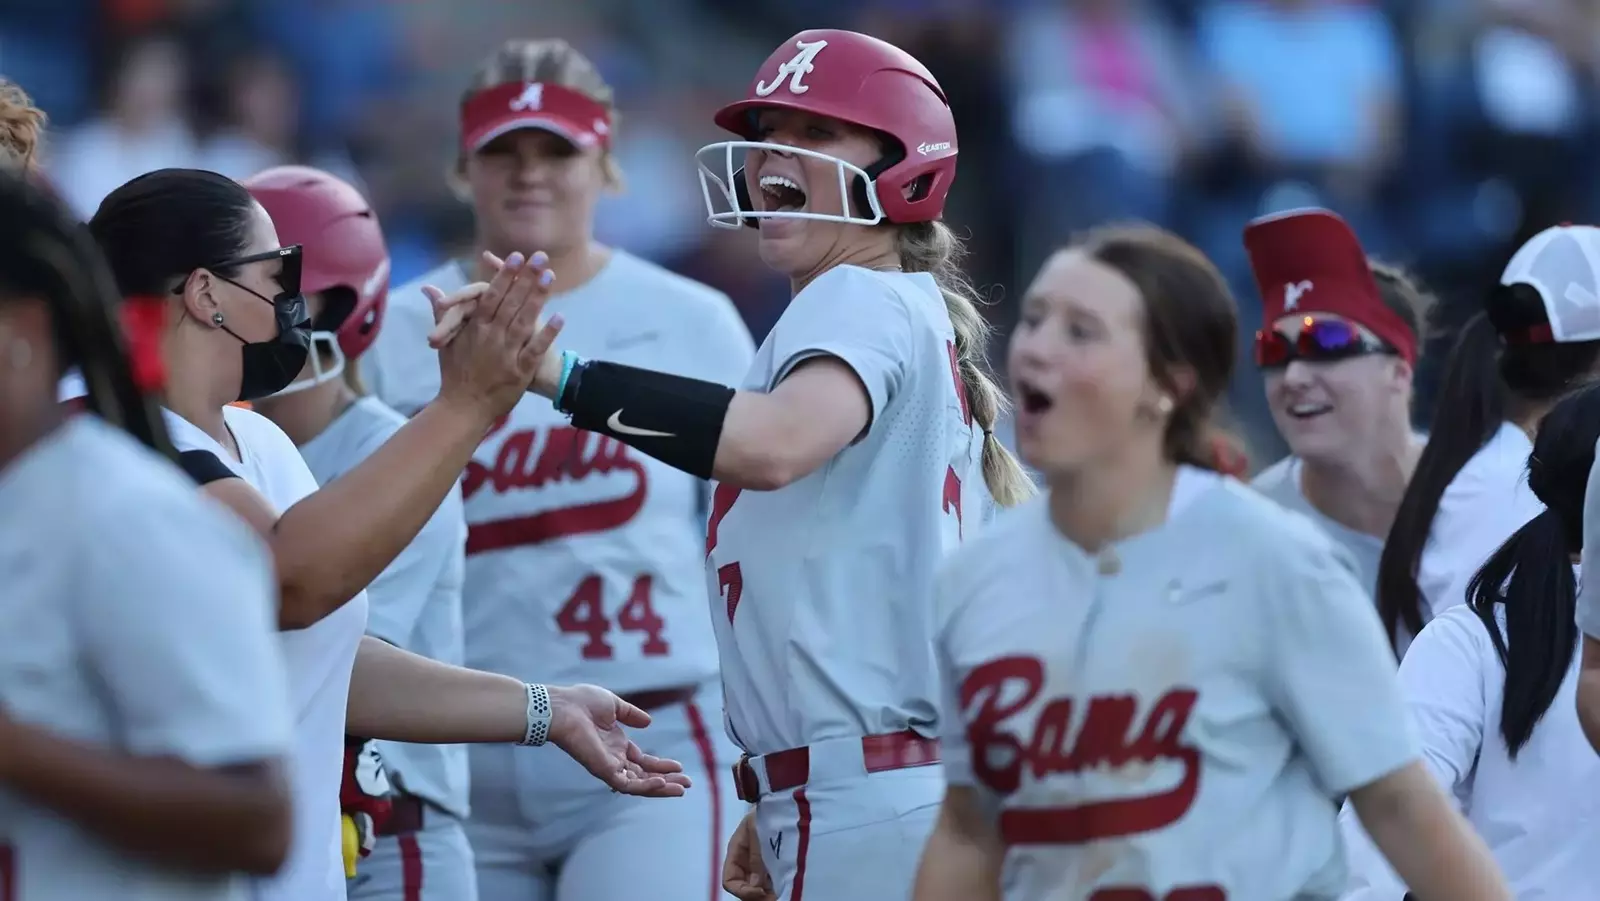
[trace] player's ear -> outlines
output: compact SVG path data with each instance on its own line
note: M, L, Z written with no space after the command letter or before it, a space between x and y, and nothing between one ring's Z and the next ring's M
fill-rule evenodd
M216 325L214 317L220 310L219 299L214 292L215 278L209 270L197 269L190 273L181 287L180 302L188 316L208 327Z
M1175 405L1180 405L1191 397L1195 390L1198 382L1198 377L1192 366L1182 363L1174 363L1168 369L1164 376L1159 380L1171 396L1171 402Z
M447 166L445 173L445 182L453 196L462 203L471 203L471 192L465 173L466 162L464 158L458 156L452 165Z
M613 153L607 150L600 159L603 189L608 193L616 195L624 194L626 190L625 180L618 162Z
M1391 383L1398 392L1410 394L1413 388L1414 370L1412 364L1398 356L1392 356Z

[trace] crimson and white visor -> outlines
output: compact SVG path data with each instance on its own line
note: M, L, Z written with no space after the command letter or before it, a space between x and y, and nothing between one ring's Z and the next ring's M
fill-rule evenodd
M577 91L560 85L537 82L510 82L484 89L469 96L461 106L462 153L469 154L477 152L494 139L517 129L536 128L556 134L581 148L609 148L611 126L610 113L605 106Z

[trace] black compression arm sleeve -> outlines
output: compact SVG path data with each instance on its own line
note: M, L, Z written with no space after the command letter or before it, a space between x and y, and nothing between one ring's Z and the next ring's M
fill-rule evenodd
M575 365L556 407L571 415L574 426L614 438L666 464L703 479L710 478L726 415L735 390L725 385L607 362L587 361Z
M237 474L230 469L213 453L201 450L190 450L179 453L178 465L197 483L202 486L218 480L237 477Z

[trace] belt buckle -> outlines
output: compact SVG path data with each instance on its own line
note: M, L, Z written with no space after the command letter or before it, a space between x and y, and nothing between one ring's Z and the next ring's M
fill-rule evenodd
M758 801L761 793L759 779L749 761L749 754L741 755L737 763L733 767L733 772L738 799L750 804Z

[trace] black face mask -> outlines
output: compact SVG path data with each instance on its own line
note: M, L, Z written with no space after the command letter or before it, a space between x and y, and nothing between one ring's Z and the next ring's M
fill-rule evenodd
M282 258L282 269L277 278L282 290L271 299L233 279L213 272L226 281L274 306L277 335L269 341L247 342L223 324L222 329L241 342L242 372L238 401L251 401L272 395L289 385L304 367L311 349L311 321L304 298L300 291L301 247L294 245L225 262L213 268L231 268L250 263Z

